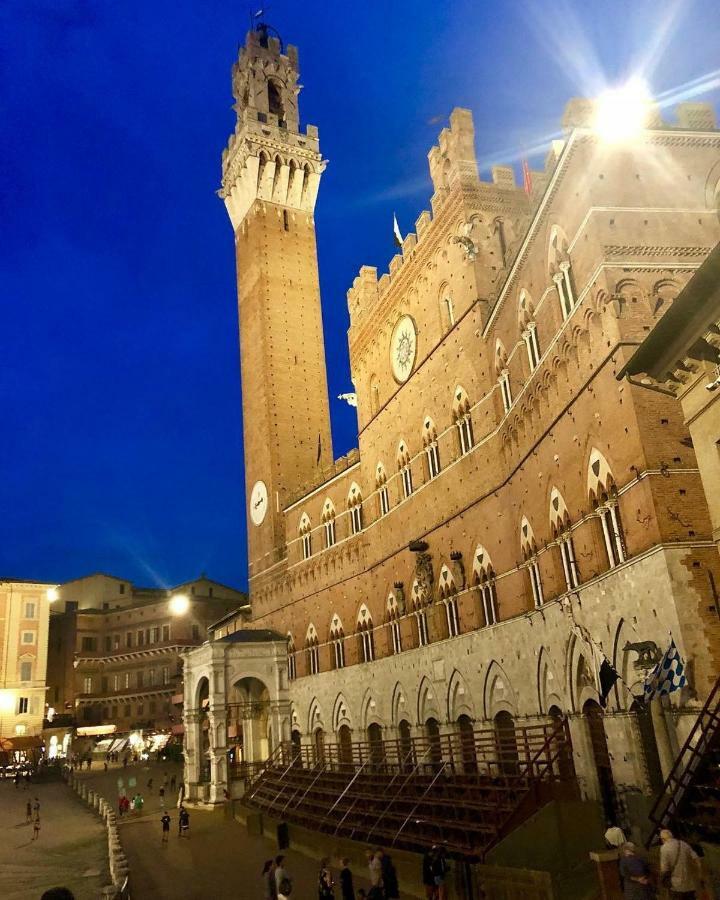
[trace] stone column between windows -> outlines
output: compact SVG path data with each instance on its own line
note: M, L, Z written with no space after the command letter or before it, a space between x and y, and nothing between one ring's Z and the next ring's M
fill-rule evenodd
M564 276L562 272L558 272L553 276L553 280L556 286L561 307L562 314L564 320L567 319L568 315L564 293Z
M568 312L571 310L574 303L572 288L569 274L570 266L569 262L565 261L559 264L565 288L566 300L568 307Z
M597 509L601 522L607 551L611 567L615 565L615 546L611 538L609 531L605 514L606 508L602 507Z
M209 711L210 747L210 755L211 773L209 793L209 803L224 803L224 791L228 789L227 774L227 711L223 698L222 702L211 703Z

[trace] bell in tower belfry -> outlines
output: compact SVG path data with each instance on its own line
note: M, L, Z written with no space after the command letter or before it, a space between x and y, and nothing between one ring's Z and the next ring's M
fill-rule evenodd
M222 185L220 191L235 233L241 360L245 470L248 495L248 532L251 594L255 576L286 558L284 508L299 488L320 481L322 472L333 461L313 213L324 162L320 153L317 127L308 126L305 133L300 132L298 101L298 55L295 47L284 47L268 26L260 25L248 34L231 75L237 122L222 159Z

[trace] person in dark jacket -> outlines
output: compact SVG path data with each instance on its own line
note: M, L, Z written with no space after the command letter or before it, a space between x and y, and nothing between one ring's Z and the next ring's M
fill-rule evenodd
M399 896L399 888L397 874L395 867L390 856L384 853L383 849L378 849L375 854L379 856L381 864L381 877L385 900L398 900Z
M447 894L446 880L448 869L444 847L440 846L435 848L432 866L437 900L446 900Z
M431 850L428 850L424 853L422 863L422 879L425 890L425 895L428 900L435 900L437 894L432 866L433 866L434 856L437 848L434 845Z
M349 867L349 858L342 858L342 867L339 874L339 880L342 900L355 900L355 896L352 873Z

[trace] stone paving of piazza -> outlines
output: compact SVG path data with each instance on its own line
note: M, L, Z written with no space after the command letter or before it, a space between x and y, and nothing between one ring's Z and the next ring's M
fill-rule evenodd
M1 780L0 785L0 896L5 900L34 900L50 887L62 885L72 890L76 900L98 900L103 887L110 882L107 867L107 839L104 825L63 782L38 783L16 788L11 780ZM29 798L34 803L35 797L39 798L41 827L38 841L33 840L33 826L26 821L26 804Z
M263 897L261 874L263 862L278 853L275 842L263 837L249 835L243 825L225 815L222 808L190 808L190 839L179 839L177 832L177 811L175 803L167 802L172 822L168 845L161 843L161 808L158 790L165 772L181 777L181 767L167 764L144 764L128 767L112 766L106 774L95 762L94 770L84 776L108 801L117 799L118 779L123 778L129 796L139 791L145 800L142 814L130 814L120 820L120 838L129 862L132 898L160 900L239 900ZM294 881L293 900L316 898L317 862L292 850L284 851L288 870ZM356 886L368 888L368 883L357 875ZM332 869L337 874L338 860L332 860ZM147 782L152 776L153 790L148 792Z

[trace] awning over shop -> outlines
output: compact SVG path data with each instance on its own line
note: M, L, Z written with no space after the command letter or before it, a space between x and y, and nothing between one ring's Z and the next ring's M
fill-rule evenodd
M39 748L43 745L43 738L40 736L27 736L14 736L10 738L0 738L0 751L18 751Z

